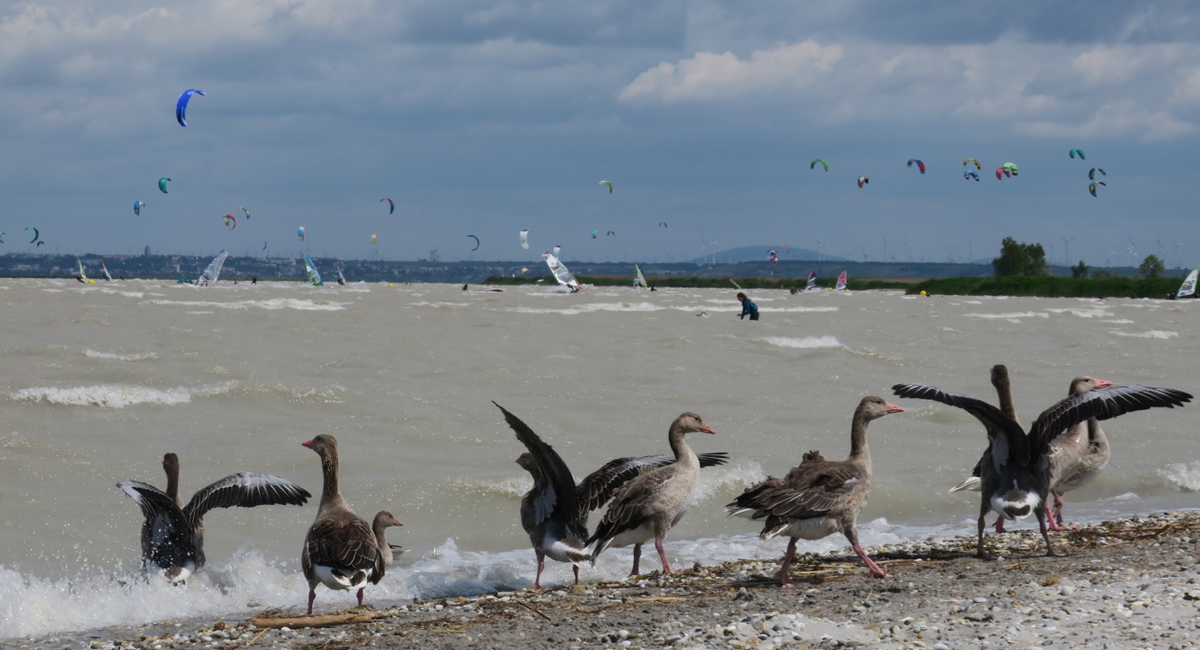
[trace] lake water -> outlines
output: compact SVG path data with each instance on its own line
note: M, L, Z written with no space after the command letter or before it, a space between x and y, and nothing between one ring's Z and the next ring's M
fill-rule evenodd
M1018 410L1026 423L1063 395L1074 376L1087 374L1112 381L1200 391L1200 344L1189 333L1200 316L1200 301L918 297L892 292L801 295L750 290L763 320L742 322L734 290L591 288L574 295L544 286L462 291L460 286L363 284L315 288L296 283L228 284L199 288L151 280L80 285L72 280L0 280L4 328L0 387L0 638L210 614L215 616L271 606L303 608L307 587L299 568L300 546L317 506L215 510L206 515L208 565L183 589L138 579L140 510L113 485L129 477L166 487L160 460L166 451L180 454L183 496L237 470L279 474L320 494L319 459L300 442L330 432L341 441L342 493L362 516L387 508L405 523L388 536L410 550L365 599L374 604L530 586L535 559L518 519L519 498L532 482L513 461L523 451L491 400L512 410L558 450L579 478L613 457L666 452L668 423L683 410L697 411L718 433L688 438L696 451L730 451L731 464L702 472L701 495L667 546L680 566L743 557L779 558L785 541L758 542L755 524L724 516L723 505L765 475L785 473L808 448L845 457L851 413L863 395L880 394L908 409L872 423L873 490L859 526L865 544L973 532L978 495L945 493L969 471L986 443L980 425L964 412L930 402L891 398L891 384L919 381L995 402L987 371L995 362L1009 365ZM1109 467L1094 483L1068 496L1068 520L1195 507L1200 481L1194 406L1136 413L1105 423L1114 451ZM583 579L623 577L629 570L630 549L611 549ZM353 594L320 590L315 606L321 611L353 605ZM544 583L569 582L570 565L550 562ZM844 537L800 544L802 550L843 550ZM651 551L643 568L658 566Z

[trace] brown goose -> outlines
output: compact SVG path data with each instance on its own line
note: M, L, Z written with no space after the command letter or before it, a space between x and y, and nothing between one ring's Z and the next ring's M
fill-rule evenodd
M867 500L870 488L871 460L866 434L868 423L890 413L904 412L902 408L875 396L867 396L861 400L853 415L851 431L851 449L849 457L843 461L828 461L816 450L804 454L801 464L793 469L783 478L771 477L746 491L726 507L728 514L746 516L753 520L765 520L759 537L765 541L783 533L790 538L779 574L781 585L791 585L790 570L798 539L819 539L841 531L873 575L881 578L888 577L887 572L873 562L860 545L857 537L856 520Z
M317 583L336 590L357 590L358 605L362 604L366 583L378 584L385 572L385 561L376 536L370 524L354 513L340 493L338 482L338 457L337 440L331 435L323 434L301 444L317 453L321 457L323 476L323 490L316 519L307 532L302 553L302 570L309 584L307 615L311 615Z
M398 545L389 544L386 539L386 528L394 526L404 526L401 522L388 511L379 511L373 519L372 528L378 546L383 557L384 566L389 566L393 563L394 557L402 554L407 551Z
M167 476L167 492L145 483L128 478L115 484L140 507L145 518L142 528L141 539L143 570L158 569L173 584L183 584L189 576L205 564L206 559L203 550L204 532L203 517L211 508L252 507L263 505L303 505L311 495L306 490L278 476L244 472L228 476L196 492L185 507L178 493L180 464L176 453L166 453L161 463Z
M560 456L519 418L500 405L493 402L503 413L506 421L529 451L520 455L516 462L533 476L535 486L522 498L521 507L522 526L530 537L538 562L534 588L540 588L540 576L544 569L544 557L572 563L576 585L579 579L579 562L590 560L591 554L586 550L588 512L604 505L619 488L640 474L675 462L675 456L666 454L613 459L575 486L570 470ZM699 456L700 467L724 464L728 459L728 453L717 452Z
M1052 478L1045 468L1050 442L1064 431L1090 418L1104 420L1127 413L1157 407L1174 408L1191 400L1192 396L1182 391L1133 385L1092 390L1063 399L1039 415L1027 432L1010 417L992 405L970 397L946 393L935 387L918 384L898 384L892 387L898 396L932 400L964 409L983 423L989 439L989 445L981 471L981 509L978 521L977 555L984 559L993 559L983 544L984 518L989 509L1011 519L1021 519L1033 512L1037 517L1048 557L1058 555L1050 543L1043 500L1050 490Z
M686 412L674 419L669 431L669 442L676 459L673 464L651 470L633 479L616 493L596 530L588 540L588 544L594 543L592 560L610 546L634 545L632 575L638 575L642 543L653 538L665 573L672 571L662 544L666 534L684 515L695 497L696 481L700 467L699 459L685 442L685 434L693 432L716 433L696 413Z

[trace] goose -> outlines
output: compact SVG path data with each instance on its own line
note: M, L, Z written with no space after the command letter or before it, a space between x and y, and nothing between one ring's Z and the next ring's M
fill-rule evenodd
M372 523L372 528L379 549L383 557L384 566L389 566L393 563L394 557L407 552L399 545L389 544L386 539L386 528L394 526L403 526L400 520L387 511L379 511L375 516Z
M503 414L507 423L528 450L517 458L517 464L530 473L534 480L533 488L523 496L520 509L522 526L529 536L537 558L537 571L533 588L539 589L545 558L572 563L575 583L579 584L579 563L591 560L591 554L586 549L588 536L587 527L588 513L604 505L618 489L640 474L675 462L675 456L667 454L620 458L610 461L576 485L569 468L553 448L547 444L521 419L494 401ZM724 464L728 459L728 453L717 452L699 456L700 467Z
M333 435L321 434L301 444L317 453L321 459L323 476L323 489L317 516L306 535L301 559L303 573L309 584L307 615L311 616L316 584L322 584L333 590L357 590L357 601L361 607L366 583L378 584L385 572L385 560L375 533L370 524L353 512L340 493L338 482L338 444Z
M634 478L616 493L595 531L586 542L593 544L592 561L608 547L634 545L632 575L638 575L642 543L653 540L665 573L672 571L663 546L667 532L682 518L695 498L696 481L700 467L699 459L685 442L685 434L693 432L716 433L696 413L684 412L673 421L669 430L669 442L676 459L675 463L653 469Z
M866 436L868 424L873 420L905 409L876 396L866 396L859 402L852 419L850 456L844 461L828 461L817 450L803 454L802 462L782 478L771 477L747 490L725 507L729 516L744 516L754 520L765 520L759 539L768 540L780 535L788 535L789 543L778 575L782 586L791 586L790 571L798 539L819 539L839 531L843 533L856 553L875 577L885 578L889 575L871 559L859 544L855 522L868 498L871 476L871 458Z
M207 561L203 550L204 534L203 516L212 508L251 507L262 505L303 505L311 495L301 487L281 477L258 473L243 472L225 477L196 492L185 506L179 496L179 459L175 453L166 453L161 463L167 476L167 492L146 483L130 479L121 480L115 485L140 507L145 518L141 533L142 563L144 570L157 569L172 584L182 584Z
M1067 429L1090 418L1104 420L1131 412L1157 407L1174 408L1191 400L1192 396L1184 391L1135 385L1107 387L1082 393L1063 399L1039 415L1027 432L1000 409L975 398L947 393L933 386L910 383L893 385L893 391L900 397L932 400L966 410L984 425L990 443L981 467L981 508L978 520L977 556L983 559L994 559L983 543L984 517L990 509L1009 519L1023 519L1032 513L1036 515L1048 556L1059 556L1050 542L1043 501L1050 490L1052 480L1046 462L1051 441Z

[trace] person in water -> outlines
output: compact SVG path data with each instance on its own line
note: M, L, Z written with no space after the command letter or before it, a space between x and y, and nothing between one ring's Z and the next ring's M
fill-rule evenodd
M750 316L750 320L755 321L759 320L759 311L757 306L754 302L750 301L744 293L739 292L736 297L742 304L742 311L738 318L744 319L748 315Z

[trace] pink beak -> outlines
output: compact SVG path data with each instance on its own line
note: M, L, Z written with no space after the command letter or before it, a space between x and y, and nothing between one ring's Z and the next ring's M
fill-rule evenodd
M1108 387L1113 385L1112 382L1104 380L1098 379L1095 381L1097 389L1102 388Z
M302 446L306 447L311 448L313 442L310 438L310 440L302 442Z
M887 403L887 412L890 413L904 412L905 409L897 405L891 403Z
M715 434L716 432L708 425L703 423L702 427L702 431L703 431L710 434Z

